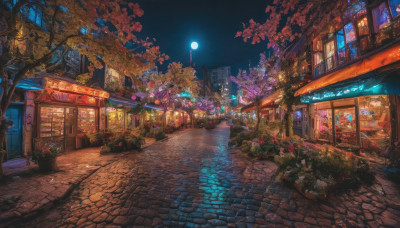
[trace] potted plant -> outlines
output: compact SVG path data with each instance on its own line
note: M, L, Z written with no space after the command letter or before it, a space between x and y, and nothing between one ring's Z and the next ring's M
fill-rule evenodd
M40 148L36 149L33 153L32 159L38 164L40 170L44 172L54 171L57 170L56 158L57 158L59 152L59 148L54 144L47 144L44 148Z

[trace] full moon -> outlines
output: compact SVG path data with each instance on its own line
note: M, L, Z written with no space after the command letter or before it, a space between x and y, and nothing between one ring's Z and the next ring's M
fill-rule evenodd
M194 50L196 50L198 47L198 43L196 42L192 42L191 44L191 48Z

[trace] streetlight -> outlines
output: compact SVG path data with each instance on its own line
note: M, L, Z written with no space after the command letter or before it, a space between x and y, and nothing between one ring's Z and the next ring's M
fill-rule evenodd
M199 46L197 42L193 41L190 46L191 46L190 55L190 66L194 66L192 64L192 50L197 50Z

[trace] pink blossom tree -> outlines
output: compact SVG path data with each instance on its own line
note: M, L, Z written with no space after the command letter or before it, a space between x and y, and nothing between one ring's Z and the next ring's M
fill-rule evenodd
M248 101L253 103L256 107L256 113L257 119L256 130L258 130L260 121L260 107L262 99L267 96L271 94L274 90L274 88L277 84L277 80L269 74L266 70L267 61L265 55L261 54L260 62L258 67L249 69L249 74L245 71L240 71L237 77L231 76L231 80L238 85L238 88L243 91L243 95Z

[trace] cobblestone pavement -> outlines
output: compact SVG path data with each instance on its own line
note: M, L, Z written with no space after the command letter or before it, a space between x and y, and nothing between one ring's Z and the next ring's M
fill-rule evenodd
M84 227L125 226L192 227L236 226L241 227L280 227L345 226L349 227L366 225L372 227L384 226L393 227L400 227L400 208L398 202L393 202L378 193L379 187L374 186L344 193L331 197L329 201L320 203L309 201L295 191L271 180L276 167L271 161L251 161L228 149L227 145L229 133L228 125L222 124L214 130L197 129L187 132L163 142L157 142L138 154L131 154L125 159L114 162L100 169L77 188L66 202L28 223L15 225L19 227Z

